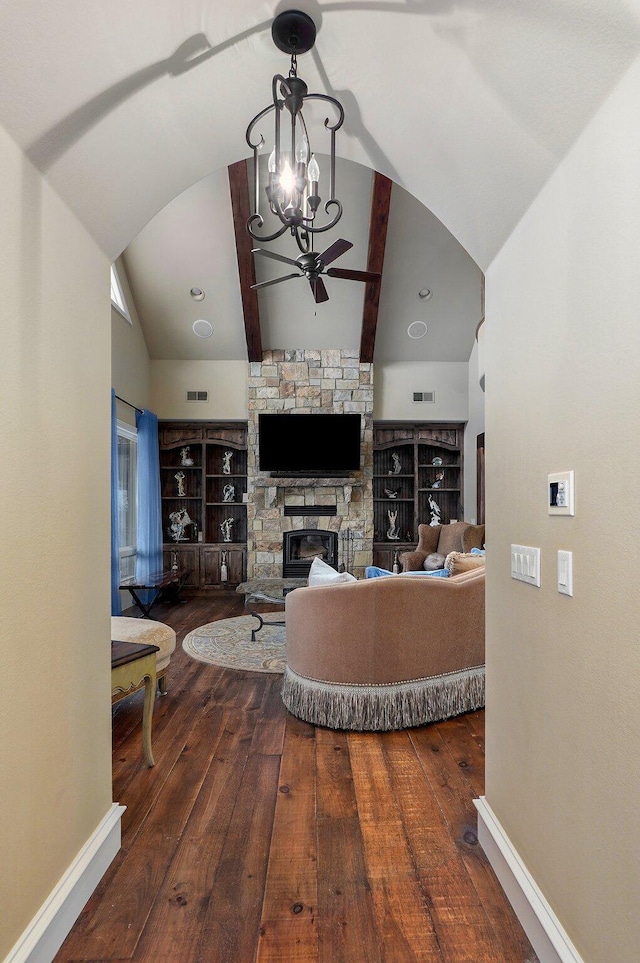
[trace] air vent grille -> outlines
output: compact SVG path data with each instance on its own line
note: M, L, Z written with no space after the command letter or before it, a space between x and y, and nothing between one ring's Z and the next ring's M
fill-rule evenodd
M425 392L413 392L413 402L418 403L435 403L435 391L427 391Z
M208 390L186 390L186 402L208 402Z

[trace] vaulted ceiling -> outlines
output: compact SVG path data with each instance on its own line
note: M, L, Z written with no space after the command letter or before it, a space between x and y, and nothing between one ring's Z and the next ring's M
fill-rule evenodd
M534 197L639 50L638 0L391 0L300 0L294 5L311 15L319 29L315 49L299 59L299 70L311 89L333 94L344 104L346 119L338 147L355 214L343 218L338 234L355 242L341 266L365 268L369 231L362 199L371 197L372 170L393 181L375 350L379 359L417 359L424 348L434 360L452 360L468 350L478 318L480 277ZM292 5L271 0L235 0L227 5L199 0L144 0L106 5L100 0L10 0L0 9L0 121L113 259L127 249L126 258L152 357L194 356L180 325L192 317L176 305L194 283L205 289L215 335L197 348L216 357L242 357L246 347L237 263L228 262L235 249L228 171L249 154L243 135L249 119L269 102L271 75L287 68L287 57L273 46L270 30L274 14ZM325 338L360 342L366 311L359 282L331 281L329 305L314 306L305 281L292 280L259 295L260 330L264 346ZM408 323L427 319L430 334L419 343L406 338ZM431 286L435 296L426 305L417 301L417 289ZM454 333L462 314L466 327L461 341ZM464 283L447 276L455 261ZM263 259L257 274L279 268Z

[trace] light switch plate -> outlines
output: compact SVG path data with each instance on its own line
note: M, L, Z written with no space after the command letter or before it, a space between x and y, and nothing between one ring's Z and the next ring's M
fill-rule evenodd
M519 580L538 587L540 586L540 549L535 547L517 545L511 544L511 578Z
M566 471L564 472L552 473L548 474L547 497L548 511L549 515L575 515L575 488L574 471Z
M573 579L572 556L572 552L562 550L558 550L558 592L569 596L573 596Z

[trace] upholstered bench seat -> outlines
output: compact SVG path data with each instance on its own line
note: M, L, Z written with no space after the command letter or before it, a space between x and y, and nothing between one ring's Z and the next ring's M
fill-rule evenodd
M151 620L121 616L111 618L111 639L115 641L124 641L149 644L159 646L159 651L156 656L156 676L159 690L162 695L166 694L167 690L166 676L171 657L176 645L176 633L171 627L163 623Z

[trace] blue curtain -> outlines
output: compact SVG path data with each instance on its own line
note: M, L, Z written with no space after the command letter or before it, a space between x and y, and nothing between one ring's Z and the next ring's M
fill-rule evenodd
M136 413L137 437L138 492L137 511L137 543L136 577L139 582L162 571L162 540L161 493L159 463L158 420L154 413L145 410ZM139 593L147 603L155 592Z
M116 401L115 389L112 388L111 393L111 614L119 617L122 613L119 589L120 573L120 566L118 536L118 451Z

